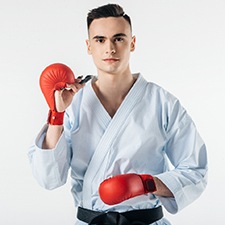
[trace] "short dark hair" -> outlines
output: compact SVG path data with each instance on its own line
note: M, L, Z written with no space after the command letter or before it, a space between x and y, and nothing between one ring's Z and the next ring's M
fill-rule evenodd
M90 10L87 16L87 27L89 30L90 25L93 21L95 19L111 17L123 17L129 24L132 30L131 20L129 16L126 14L125 13L123 9L120 5L116 4L107 4L94 9Z

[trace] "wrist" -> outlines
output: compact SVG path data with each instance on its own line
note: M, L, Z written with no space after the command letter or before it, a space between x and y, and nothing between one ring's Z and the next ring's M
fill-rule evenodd
M63 130L63 125L53 125L49 124L48 127L47 132L45 138L43 142L42 148L45 149L54 149L60 138L62 134Z
M173 193L171 191L159 178L155 177L153 177L155 184L157 188L157 190L153 193L156 195L166 197L174 197Z
M62 125L64 120L64 113L66 112L58 112L54 110L49 110L48 119L47 118L47 123L51 125Z

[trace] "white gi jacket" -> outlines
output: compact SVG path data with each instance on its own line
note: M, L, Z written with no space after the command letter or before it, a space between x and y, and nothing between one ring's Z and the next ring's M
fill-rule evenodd
M115 210L121 212L138 209L152 208L163 205L168 212L175 213L194 201L203 191L207 182L207 158L205 144L199 135L193 122L185 110L174 96L155 84L148 82L139 74L135 74L138 78L119 108L113 118L111 118L98 99L90 82L76 94L71 105L66 112L63 133L55 148L47 151L41 148L47 128L46 124L39 134L34 145L29 150L29 157L33 173L40 185L48 189L54 189L66 183L69 169L71 168L72 192L76 206L102 211ZM98 192L99 184L105 179L115 175L128 173L149 174L161 179L174 195L174 198L161 197L150 194L135 197L116 205L110 206L103 203L100 198ZM165 218L153 224L170 224ZM80 221L76 224L85 224ZM173 165L170 169L169 162Z

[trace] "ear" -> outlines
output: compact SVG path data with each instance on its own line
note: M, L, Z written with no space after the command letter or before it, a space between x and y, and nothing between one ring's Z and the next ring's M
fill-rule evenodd
M91 55L92 54L91 51L91 45L89 39L86 40L87 50L88 54Z
M130 49L130 50L132 53L135 49L136 42L136 38L134 35L132 38Z

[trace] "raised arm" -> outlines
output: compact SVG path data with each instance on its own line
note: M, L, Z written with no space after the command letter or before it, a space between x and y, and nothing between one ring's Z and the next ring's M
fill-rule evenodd
M70 68L64 64L56 63L49 66L45 68L40 77L40 86L43 94L50 109L47 122L49 125L43 144L43 149L50 149L54 148L60 137L63 130L63 120L65 111L67 107L71 104L73 97L84 85L80 83L82 79L75 79L74 74Z

